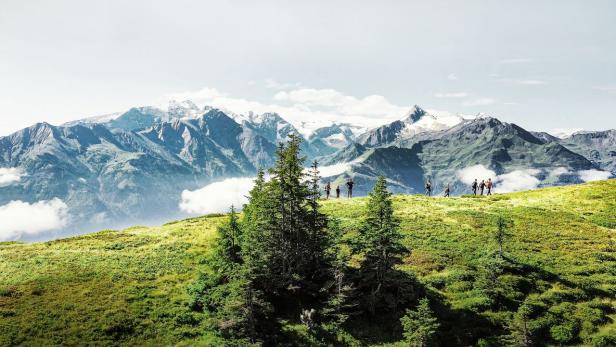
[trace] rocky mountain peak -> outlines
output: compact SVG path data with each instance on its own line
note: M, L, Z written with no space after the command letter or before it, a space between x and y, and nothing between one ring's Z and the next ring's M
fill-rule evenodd
M181 118L189 117L193 118L201 114L202 110L193 102L189 100L186 100L179 102L175 100L170 100L168 107L168 113L170 117L174 117Z
M407 113L402 120L409 123L414 123L418 121L428 113L424 110L424 109L417 105L414 105Z

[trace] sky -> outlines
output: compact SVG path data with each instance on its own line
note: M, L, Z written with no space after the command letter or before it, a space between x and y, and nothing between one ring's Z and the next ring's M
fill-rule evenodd
M533 130L581 128L589 130L616 128L616 1L335 1L103 1L48 1L0 0L0 137L41 121L58 125L74 119L127 110L132 106L157 105L171 98L196 98L198 102L220 104L236 112L273 110L311 119L331 118L370 125L401 117L415 103L427 109L472 115L482 112Z

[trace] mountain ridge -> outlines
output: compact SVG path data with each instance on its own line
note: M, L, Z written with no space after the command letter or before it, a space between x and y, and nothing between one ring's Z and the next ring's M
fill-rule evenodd
M356 180L356 194L365 194L378 174L387 176L394 192L421 193L426 179L432 179L439 190L448 182L452 185L452 194L468 193L468 184L458 177L459 171L478 165L498 176L524 171L525 178L535 183L529 187L582 182L577 172L585 170L606 170L616 175L616 131L579 133L565 140L544 133L530 132L518 126L487 116L471 117L434 115L416 105L401 119L367 131L360 135L352 124L338 123L317 129L307 137L277 113L239 115L211 107L199 108L192 102L170 104L170 112L150 107L135 107L114 117L88 119L57 126L42 122L0 138L0 168L15 168L24 173L19 181L0 187L0 206L16 200L31 202L59 198L68 205L72 216L71 226L90 228L90 219L107 223L126 220L126 224L181 217L184 213L178 209L182 191L198 189L210 183L232 177L251 177L260 168L266 169L273 164L277 144L292 133L303 138L302 150L308 161L317 160L324 165L342 166L342 172L329 174L324 179L341 186L349 177Z

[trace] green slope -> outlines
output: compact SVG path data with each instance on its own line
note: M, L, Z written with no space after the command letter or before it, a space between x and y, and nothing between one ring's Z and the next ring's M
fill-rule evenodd
M439 315L452 338L467 331L482 335L481 329L499 331L520 302L529 297L545 306L550 325L567 325L561 321L565 316L577 322L576 331L580 337L568 343L576 345L599 341L598 336L616 335L616 179L586 184L479 198L465 197L447 199L405 195L395 196L395 206L412 252L402 269L414 272L431 297L439 300ZM207 317L187 310L187 289L197 275L203 259L215 237L215 227L225 219L220 216L208 216L170 223L155 228L135 227L120 231L105 231L63 240L32 244L0 243L0 345L74 345L85 342L97 345L121 344L126 345L215 345L220 343ZM478 285L485 260L496 247L490 235L496 214L503 212L510 214L514 222L512 239L505 244L506 256L516 265L498 277L500 293L512 308L491 309ZM350 238L362 215L365 198L323 202L325 212L341 218ZM346 332L345 338L352 343L386 343L388 338L370 339L369 334L376 333L367 326ZM297 323L287 323L287 333L300 341L306 332Z

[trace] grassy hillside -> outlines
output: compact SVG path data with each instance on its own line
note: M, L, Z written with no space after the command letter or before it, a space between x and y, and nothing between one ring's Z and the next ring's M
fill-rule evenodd
M411 252L402 268L413 273L436 306L437 314L452 343L487 343L491 334L504 334L513 314L523 301L532 303L534 324L545 324L542 331L556 344L558 340L570 345L609 345L610 335L616 340L616 180L487 197L432 198L403 195L395 196L395 206ZM171 223L155 228L135 227L120 231L105 231L62 240L34 244L0 243L0 345L74 345L79 343L137 345L215 345L220 343L208 317L187 309L187 289L203 266L203 260L216 236L216 227L225 219L221 216L206 216ZM489 259L497 247L492 237L495 217L504 212L513 218L512 237L505 242L506 265L502 273L490 273ZM324 201L324 211L341 219L351 239L362 215L365 199ZM397 335L385 336L373 326L351 327L338 337L352 344L391 344ZM299 343L308 340L305 329L295 322L287 322L285 332ZM489 303L485 293L493 289L504 304L496 311Z

